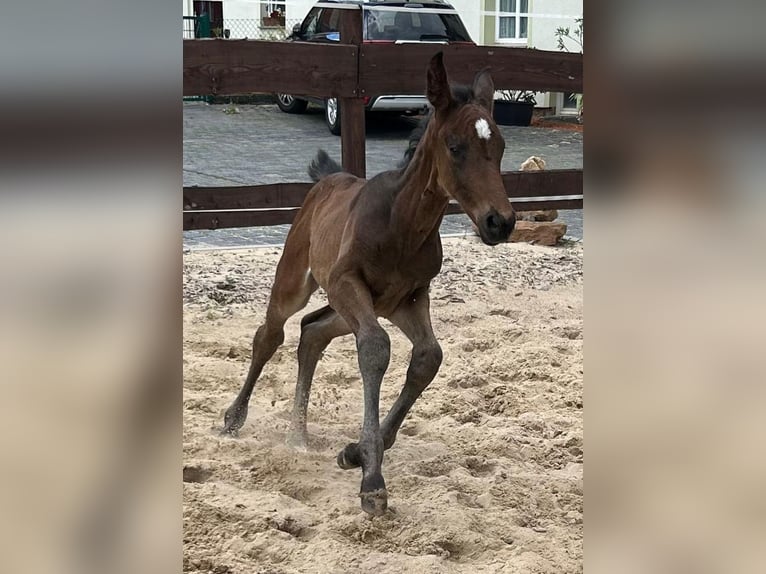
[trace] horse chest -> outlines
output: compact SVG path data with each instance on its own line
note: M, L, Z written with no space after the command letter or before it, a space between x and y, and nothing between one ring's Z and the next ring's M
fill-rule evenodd
M398 257L391 257L384 261L380 261L379 265L371 266L370 272L366 278L371 291L376 308L383 317L391 312L417 289L427 286L438 273L441 266L441 250L439 245L427 245L416 253L412 254L403 254Z

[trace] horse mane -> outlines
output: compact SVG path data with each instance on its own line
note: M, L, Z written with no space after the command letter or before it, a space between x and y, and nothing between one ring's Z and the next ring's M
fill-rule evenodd
M319 149L315 157L308 166L308 173L311 179L315 182L328 175L343 171L341 165L330 157L325 150ZM407 148L402 159L396 167L402 171L411 163L418 145L425 133L433 114L433 109L429 108L429 112L418 123L409 136ZM460 106L467 104L474 99L474 93L471 86L452 84L451 91L453 100Z
M398 164L398 168L403 169L409 165L414 156L419 143L426 131L433 114L433 109L429 107L429 111L426 116L422 118L410 134L407 148L402 159ZM461 85L451 85L451 91L453 100L460 106L467 104L475 97L471 86Z

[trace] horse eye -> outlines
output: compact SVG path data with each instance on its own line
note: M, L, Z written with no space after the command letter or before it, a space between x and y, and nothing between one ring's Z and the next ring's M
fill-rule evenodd
M460 150L460 146L457 144L452 144L448 146L449 151L453 154L453 155L458 153Z

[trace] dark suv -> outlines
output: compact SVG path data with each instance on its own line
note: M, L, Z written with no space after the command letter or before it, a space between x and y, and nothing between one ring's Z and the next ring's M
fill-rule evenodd
M425 0L418 2L410 2L399 0L323 0L311 9L301 24L295 26L288 41L339 42L339 26L342 9L329 6L333 4L356 4L361 6L363 11L363 43L402 43L425 42L450 43L473 43L456 11L445 0ZM340 112L337 98L320 99L304 96L300 97L288 94L277 94L277 104L282 111L288 113L304 113L309 100L324 106L327 126L333 134L340 134ZM394 95L364 96L366 110L372 112L419 113L427 107L427 101L424 95Z

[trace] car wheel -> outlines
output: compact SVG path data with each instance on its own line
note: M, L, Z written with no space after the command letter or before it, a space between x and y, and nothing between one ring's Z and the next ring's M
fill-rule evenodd
M280 94L276 94L277 105L284 113L299 114L305 112L308 102L302 99L296 98L289 94Z
M340 135L341 131L341 120L339 102L337 98L328 98L325 103L325 118L328 128L333 135Z

